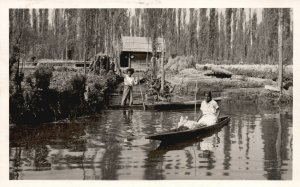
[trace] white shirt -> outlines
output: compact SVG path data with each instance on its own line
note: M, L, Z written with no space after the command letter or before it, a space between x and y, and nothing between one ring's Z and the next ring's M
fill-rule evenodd
M124 85L128 86L132 86L136 84L136 82L134 78L135 77L129 77L126 73L124 76Z
M205 100L203 101L202 101L200 109L202 110L203 115L212 115L216 116L217 114L217 112L216 112L219 107L216 101L215 100L211 100L208 104Z

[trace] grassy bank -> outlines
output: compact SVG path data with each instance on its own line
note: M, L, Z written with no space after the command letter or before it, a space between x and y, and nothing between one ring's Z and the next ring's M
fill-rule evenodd
M277 86L278 67L274 65L222 65L206 64L204 65L196 64L195 67L191 67L190 63L186 63L187 65L185 69L181 64L181 70L167 69L166 72L166 80L175 85L175 91L177 94L188 95L194 95L196 91L196 83L198 88L197 93L203 95L205 91L210 91L220 93L218 96L226 97L225 102L246 102L267 103L271 104L280 103L287 103L291 104L293 99L293 92L292 88L293 80L293 73L292 66L285 66L283 71L284 83L283 81L284 88L282 94L274 92L264 89L265 85Z
M246 77L251 77L265 79L270 79L274 81L276 81L278 76L278 66L276 65L269 65L265 64L261 65L256 65L258 64L252 65L247 64L241 65L242 64L234 65L217 65L211 64L201 65L197 64L197 69L202 70L200 69L205 69L205 66L208 69L222 69L227 70L235 75L240 75ZM286 81L293 81L293 65L283 66L283 80Z

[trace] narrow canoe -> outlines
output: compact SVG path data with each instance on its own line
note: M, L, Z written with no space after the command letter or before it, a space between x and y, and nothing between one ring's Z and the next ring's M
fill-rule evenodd
M152 103L154 104L149 103L145 103L145 109L152 110L165 110L182 109L186 109L195 107L195 101L186 101L184 102L166 102ZM108 108L113 109L138 109L143 110L144 108L143 103L137 103L139 104L134 104L130 106L126 105L125 106L117 105L112 105L108 106ZM201 102L204 100L197 100L196 102L196 106L200 108ZM222 99L220 98L214 98L215 101L219 101Z
M176 129L172 129L168 131L159 133L145 137L147 139L158 140L168 142L176 142L188 139L194 138L198 136L202 135L221 128L222 127L228 124L230 120L230 117L226 116L227 117L222 117L218 119L218 122L214 125L210 126L206 126L195 129L190 129L179 131Z

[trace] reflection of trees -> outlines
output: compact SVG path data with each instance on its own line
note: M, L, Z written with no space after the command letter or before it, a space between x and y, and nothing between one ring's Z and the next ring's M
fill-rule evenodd
M163 174L163 168L162 168L164 160L164 155L166 154L167 150L163 149L159 149L157 150L156 150L148 152L148 153L145 160L145 166L144 179L149 180L160 180L165 179L165 176ZM166 128L163 126L164 118L165 117L163 112L161 112L159 118L155 118L159 120L160 127L161 129ZM147 131L149 131L152 133L157 133L157 129L152 125L148 125L150 126L147 126ZM152 119L155 119L153 115L156 115L156 113L150 114L152 115L150 115Z
M20 147L13 147L15 148L10 148L10 162L12 163L11 165L9 179L12 180L17 180L19 179L21 164L21 151L22 151Z
M230 156L231 149L230 126L226 126L225 128L224 126L224 151L223 149L224 155L224 164L223 162L224 170L223 175L229 175L228 171L230 168L231 154Z
M289 158L287 158L288 150L289 145L288 144L289 140L288 123L282 116L282 114L277 114L276 119L272 118L273 119L263 119L262 126L262 138L264 141L264 146L265 160L264 164L265 170L267 173L266 175L267 179L275 180L279 180L282 179L282 164L283 160L289 160Z
M49 151L47 147L44 145L36 147L34 149L34 165L36 170L45 170L45 169L49 170L51 166L51 165L48 161L47 159Z
M49 170L51 169L51 165L47 159L49 151L47 147L44 145L38 145L40 146L30 147L25 147L27 148L21 147L16 147L10 148L10 158L11 166L10 171L10 179L19 179L20 174L24 167L32 166L34 170L38 171L45 170Z
M145 161L145 166L144 179L149 180L160 180L165 179L164 172L163 168L162 168L164 160L164 155L166 154L167 150L161 149L163 150L158 150L150 151L147 155Z
M24 157L21 161L21 156L14 158L17 163L23 162L22 163L21 167L26 165L31 167L35 170L51 170L51 163L56 163L60 164L73 163L68 161L77 160L73 158L63 163L63 160L67 160L69 158L63 158L58 155L56 159L49 161L49 149L46 145L51 145L51 149L56 149L60 150L68 148L73 152L82 151L86 149L83 142L80 138L84 133L83 126L79 124L59 124L48 124L36 126L18 126L10 129L10 147L14 147L20 155L23 153ZM13 167L16 168L16 166Z
M113 180L118 179L117 171L120 169L119 158L122 149L120 145L121 141L117 139L116 133L118 135L122 134L123 128L124 127L119 125L122 123L118 123L114 122L114 123L105 124L105 133L102 133L101 142L104 142L104 146L105 151L102 158L101 163L102 179L107 180ZM131 121L132 111L128 111L128 115L124 116L124 118L127 118L127 123L131 123ZM115 113L106 113L107 114L105 116L109 119L113 119L112 115L115 115Z
M114 180L118 179L117 170L118 172L119 166L119 156L121 151L121 147L120 146L116 144L111 142L110 144L114 144L112 145L106 145L105 147L106 151L103 156L101 168L102 174L102 179L107 180Z

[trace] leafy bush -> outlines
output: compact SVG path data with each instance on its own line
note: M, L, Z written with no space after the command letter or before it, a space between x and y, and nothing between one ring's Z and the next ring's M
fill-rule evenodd
M60 105L59 111L62 116L65 117L75 117L79 115L81 115L85 113L85 105L84 96L86 85L86 76L84 75L80 75L76 74L76 75L72 77L68 85L65 90L60 93L59 103Z
M29 97L26 97L25 108L24 115L22 121L24 123L36 123L47 122L52 121L58 118L58 112L57 108L58 102L58 92L54 90L50 89L46 90L35 89Z
M113 73L109 73L104 76L94 75L86 76L82 74L74 74L77 72L71 71L53 71L52 67L41 66L31 75L26 75L25 79L22 83L22 89L16 89L15 82L10 81L10 122L15 123L27 123L34 124L68 118L72 118L96 112L103 108L105 99L105 95L109 90L114 88L117 84L123 80L121 77Z
M72 91L73 93L78 95L80 98L81 99L85 99L83 98L84 94L86 85L86 76L84 75L80 75L76 74L71 80L70 83L71 81Z
M42 89L45 90L49 88L50 82L51 79L53 74L53 70L52 67L41 66L40 65L34 73L35 81L35 85L38 89Z
M22 118L24 111L24 98L21 91L17 91L12 93L11 92L9 99L9 111L10 115L9 116L11 122L15 122L19 119Z
M88 88L87 93L87 101L91 112L95 112L99 110L99 109L103 107L104 97L106 88L105 79L103 79L103 77L95 75L90 77L89 76L87 83Z

